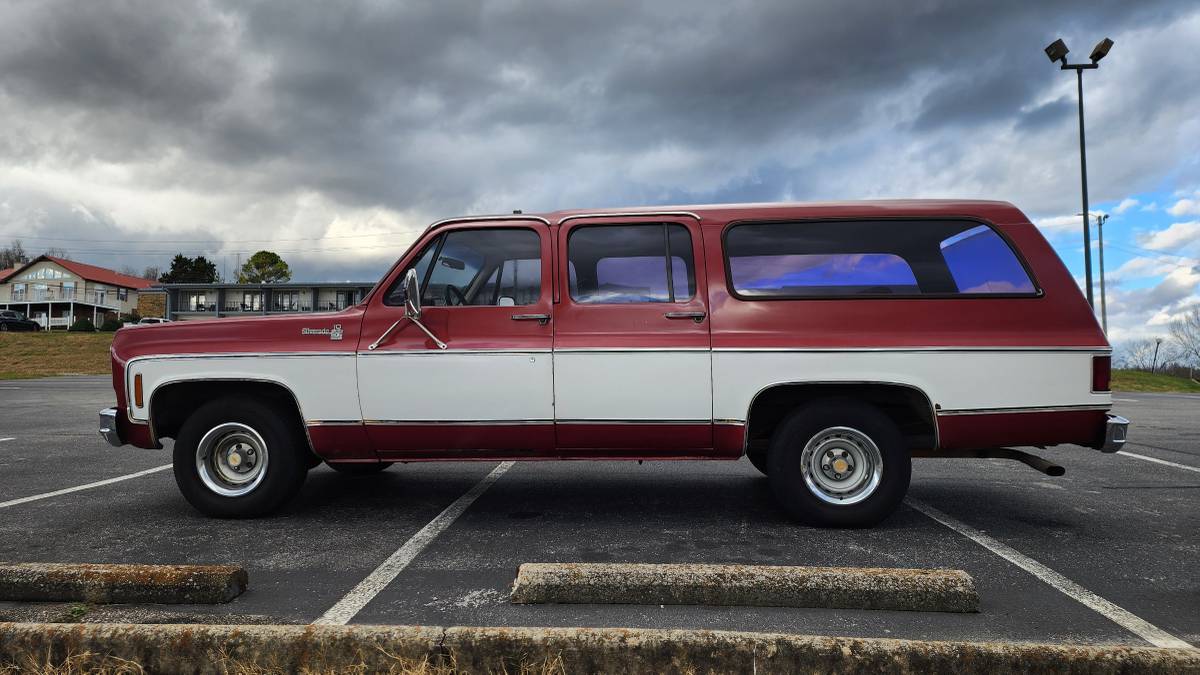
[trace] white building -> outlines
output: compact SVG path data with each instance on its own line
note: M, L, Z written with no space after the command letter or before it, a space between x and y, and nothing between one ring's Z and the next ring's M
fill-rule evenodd
M104 268L61 258L43 255L21 266L0 271L0 308L20 311L46 329L69 327L78 317L90 318L97 327L106 319L130 313L137 307L139 291L154 285L154 281L123 274Z

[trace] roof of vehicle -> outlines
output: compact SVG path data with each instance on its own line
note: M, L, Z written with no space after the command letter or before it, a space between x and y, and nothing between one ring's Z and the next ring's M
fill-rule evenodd
M1014 205L1005 201L950 199L900 199L817 202L779 202L648 206L621 208L579 209L563 210L545 213L521 213L469 216L446 219L432 224L431 229L445 224L483 220L493 221L516 220L540 220L552 225L589 216L607 217L667 214L694 215L702 219L724 221L747 218L782 217L828 218L841 217L977 217L999 222L1025 219Z

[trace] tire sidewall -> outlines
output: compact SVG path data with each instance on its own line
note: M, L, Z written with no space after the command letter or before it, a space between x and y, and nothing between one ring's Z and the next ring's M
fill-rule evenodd
M192 506L206 515L225 518L256 517L272 512L294 496L302 484L307 471L305 454L309 450L301 435L287 424L285 416L275 408L247 398L236 397L213 401L202 406L188 418L179 431L173 450L173 466L176 482L183 495ZM234 497L220 495L212 491L203 483L196 465L196 450L203 436L214 427L227 422L237 422L250 427L262 437L269 454L269 462L262 480L254 490L247 494Z
M895 510L907 492L911 476L911 457L900 431L890 419L874 406L848 400L810 404L795 412L782 423L773 435L767 459L768 475L776 500L794 518L813 525L837 527L868 527L883 520ZM815 434L825 429L838 426L851 427L869 436L879 449L882 460L881 482L870 496L858 503L846 505L831 504L814 495L804 481L802 466L802 451Z

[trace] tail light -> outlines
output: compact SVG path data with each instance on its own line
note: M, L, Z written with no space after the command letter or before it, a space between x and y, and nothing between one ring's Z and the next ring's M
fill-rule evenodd
M1092 362L1092 392L1108 392L1112 389L1110 388L1111 372L1111 356L1094 356Z
M143 407L143 391L142 376L140 373L135 375L134 380L134 399L135 407L139 408L139 409Z

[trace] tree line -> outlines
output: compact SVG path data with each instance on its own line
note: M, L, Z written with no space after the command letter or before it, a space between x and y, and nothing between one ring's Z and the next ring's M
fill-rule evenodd
M130 266L124 266L119 271L123 274L152 280L162 283L214 283L221 280L215 263L202 255L191 257L178 253L172 260L168 269L164 272L157 266L146 266L140 271ZM271 251L262 250L253 254L240 268L237 273L236 282L248 284L288 282L292 276L289 266L279 255ZM9 246L0 249L0 269L19 267L38 257L29 255L20 240L14 240ZM69 259L67 252L60 248L48 248L42 255Z
M1170 374L1191 377L1200 366L1200 306L1194 306L1168 325L1164 335L1130 340L1118 345L1114 354L1114 367Z

